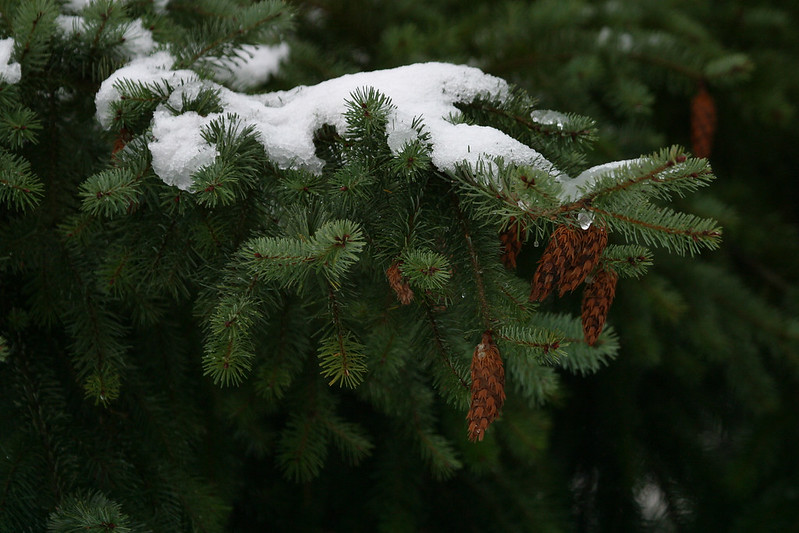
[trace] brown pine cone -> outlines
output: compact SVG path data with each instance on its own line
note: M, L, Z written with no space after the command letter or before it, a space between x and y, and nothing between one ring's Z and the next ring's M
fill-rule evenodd
M551 236L543 255L540 260L533 279L529 301L541 301L545 299L562 276L574 262L576 255L576 248L579 242L579 236L576 230L568 225L564 224L557 227Z
M472 382L471 389L471 405L466 418L469 422L468 427L468 437L470 441L482 441L489 425L498 417L505 400L504 381L504 370L499 351L493 340L490 331L483 332L482 343L477 345L474 352L471 367Z
M695 156L699 158L704 158L709 157L712 149L717 120L715 103L713 98L703 84L691 101L691 130L692 150Z
M618 276L615 271L600 269L595 274L592 282L586 285L582 303L582 324L585 341L590 345L594 345L600 335L606 320L608 312L614 298Z
M594 268L608 242L607 231L593 223L587 230L574 230L578 237L578 243L575 260L562 274L559 280L559 296L563 296L566 292L575 290L585 279Z

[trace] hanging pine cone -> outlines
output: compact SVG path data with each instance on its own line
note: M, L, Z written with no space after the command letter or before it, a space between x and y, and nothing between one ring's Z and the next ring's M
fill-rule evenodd
M481 343L477 345L474 352L471 367L472 382L471 389L471 405L467 415L468 425L468 437L471 442L482 441L489 425L497 418L505 400L504 381L504 370L499 351L493 340L490 331L483 332Z
M717 119L715 103L713 98L702 83L698 91L691 101L691 129L692 149L695 156L701 158L709 157L712 148Z
M500 234L501 250L501 259L505 267L509 269L516 269L516 258L520 252L522 245L520 238L524 230L521 222L514 217L511 217L508 227Z
M609 309L615 296L616 285L618 278L616 271L601 269L594 274L592 282L587 284L584 291L581 314L584 337L587 343L593 346L601 333L607 317Z
M395 292L401 304L406 305L410 304L413 300L414 294L406 278L402 274L399 267L401 261L394 262L387 270L386 274L388 281L391 287Z
M566 292L575 290L585 279L594 268L607 244L608 239L607 232L599 226L593 224L585 230L574 230L578 237L578 242L574 260L561 275L558 282L559 286L559 296L563 296Z
M568 225L564 224L557 227L551 236L546 248L540 260L533 279L529 301L541 301L545 299L566 270L571 266L575 259L579 238L577 231Z

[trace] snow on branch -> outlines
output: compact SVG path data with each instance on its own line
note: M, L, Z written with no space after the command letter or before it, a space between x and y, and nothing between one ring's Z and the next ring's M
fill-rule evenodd
M313 138L316 131L327 124L342 133L346 131L345 103L358 89L373 88L391 100L392 111L387 124L387 141L394 154L419 137L417 118L421 117L429 137L432 163L440 170L452 172L458 164L502 157L507 162L541 167L551 172L552 166L540 153L508 135L494 128L456 122L461 113L453 104L488 95L501 98L510 92L507 82L472 67L440 63L422 63L386 70L347 75L312 86L301 86L291 90L258 95L243 95L208 80L202 80L191 70L171 70L175 59L166 52L158 52L149 57L134 60L104 81L96 97L97 118L105 128L111 128L114 117L114 103L120 99L120 81L148 83L167 81L176 88L169 99L156 110L151 125L153 137L149 145L153 158L153 168L166 183L188 190L192 187L192 174L214 159L214 150L200 137L199 130L221 116L234 114L258 133L268 155L280 168L302 168L315 173L321 173L324 162L316 156ZM180 109L180 103L204 90L213 90L219 94L221 112L201 116L191 111L176 116L167 106Z

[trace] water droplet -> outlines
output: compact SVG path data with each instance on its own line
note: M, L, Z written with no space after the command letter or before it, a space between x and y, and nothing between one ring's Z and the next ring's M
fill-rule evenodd
M586 212L582 212L578 214L578 222L583 230L587 230L593 222L593 216Z
M537 240L535 241L534 241L533 245L534 247L538 247L540 246L540 242Z
M465 293L466 292L462 293L461 298L464 299L465 299L466 295Z

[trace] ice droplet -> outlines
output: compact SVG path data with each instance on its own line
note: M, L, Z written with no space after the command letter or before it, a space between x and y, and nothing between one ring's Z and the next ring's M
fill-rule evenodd
M593 222L593 216L588 213L583 211L578 214L577 220L583 230L587 230Z

